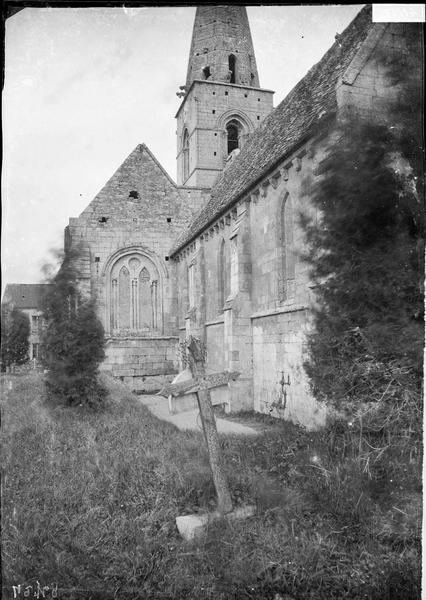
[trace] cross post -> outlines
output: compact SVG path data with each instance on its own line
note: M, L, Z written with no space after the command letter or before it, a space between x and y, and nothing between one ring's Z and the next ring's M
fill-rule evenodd
M225 514L231 512L233 507L230 493L227 481L224 473L223 462L217 430L215 418L211 401L211 396L207 384L199 380L205 376L204 353L201 341L191 336L187 342L187 349L189 357L189 364L192 375L196 381L200 381L198 389L196 393L209 457L210 464L212 472L218 500L218 513Z

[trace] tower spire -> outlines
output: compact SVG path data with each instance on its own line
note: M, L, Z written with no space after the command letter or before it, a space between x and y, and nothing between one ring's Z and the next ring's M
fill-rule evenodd
M253 45L245 6L221 6L202 5L197 7L193 31L186 82L187 90L195 80L205 80L240 85L259 88L259 81Z
M197 7L190 52L186 83L176 95L183 98L177 114L177 183L190 187L211 187L227 162L235 157L243 147L248 137L272 110L272 90L260 89L257 69L246 9L242 6L201 5Z

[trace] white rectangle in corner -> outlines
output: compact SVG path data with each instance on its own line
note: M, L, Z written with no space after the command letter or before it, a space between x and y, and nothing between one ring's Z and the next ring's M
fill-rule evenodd
M425 4L372 4L372 22L425 22Z

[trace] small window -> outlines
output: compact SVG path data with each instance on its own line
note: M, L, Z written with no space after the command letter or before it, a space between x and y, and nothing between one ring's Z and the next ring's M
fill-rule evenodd
M193 264L188 267L188 296L189 308L192 308L195 304L195 273L194 266Z
M228 96L229 95L228 91L225 91L225 96Z
M219 246L218 263L218 312L222 314L223 309L227 296L229 292L228 287L228 279L226 259L226 248L224 239L222 239Z
M231 246L230 269L230 280L231 294L234 295L238 292L238 254L237 235L231 239Z
M206 80L210 78L211 74L210 68L211 67L207 66L203 68L203 73L204 77Z
M106 223L108 219L107 217L103 216L101 217L100 217L98 221L100 222L98 223Z
M187 130L185 130L183 138L183 181L185 182L187 179L189 175L189 135Z
M133 190L129 192L129 198L138 199L139 197L139 193L135 190Z
M167 219L167 223L171 223L172 219L169 217L167 217L166 221Z
M230 54L228 58L228 65L230 76L230 83L236 83L236 59L235 55L231 54Z
M239 141L240 133L238 123L235 121L230 121L226 127L227 137L227 149L228 155L234 150L239 147Z
M216 114L214 113L216 112L214 108L212 111L212 114Z
M169 256L165 256L165 261L169 261Z

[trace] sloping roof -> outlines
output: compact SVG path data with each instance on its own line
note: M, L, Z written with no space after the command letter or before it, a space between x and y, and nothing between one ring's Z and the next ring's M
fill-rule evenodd
M318 63L312 67L309 71L278 106L262 123L250 137L240 153L224 171L212 188L210 200L196 216L188 228L177 241L171 251L172 255L191 241L245 193L271 169L312 133L323 117L330 116L337 110L336 87L339 79L344 73L372 27L371 6L367 5L360 12Z
M7 284L5 290L2 303L10 303L20 309L35 309L42 310L42 301L45 293L49 290L50 284Z

